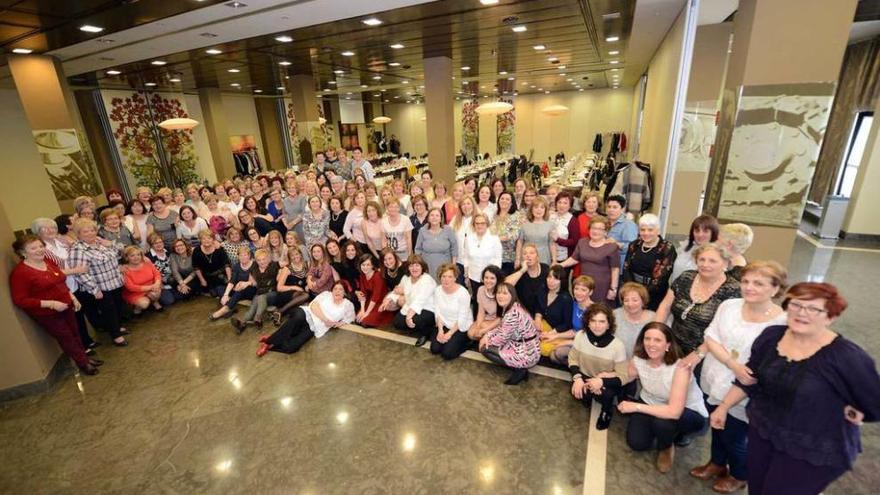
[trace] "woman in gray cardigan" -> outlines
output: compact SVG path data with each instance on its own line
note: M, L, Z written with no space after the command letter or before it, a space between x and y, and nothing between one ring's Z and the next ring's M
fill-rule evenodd
M449 263L456 263L459 248L454 231L448 225L444 225L441 211L437 208L432 208L427 215L427 225L421 229L415 247L415 253L423 258L429 267L428 272L434 279L438 280L437 270L443 265Z

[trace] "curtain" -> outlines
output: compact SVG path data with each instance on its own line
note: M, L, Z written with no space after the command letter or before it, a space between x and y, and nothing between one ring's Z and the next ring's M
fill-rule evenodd
M808 199L820 203L832 190L846 152L855 117L859 112L873 109L880 92L880 37L850 45L845 54L834 102L822 146Z

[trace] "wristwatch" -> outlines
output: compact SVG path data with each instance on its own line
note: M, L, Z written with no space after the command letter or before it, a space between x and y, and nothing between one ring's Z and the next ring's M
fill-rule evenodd
M700 350L697 350L696 353L701 360L705 358L706 354L706 353Z

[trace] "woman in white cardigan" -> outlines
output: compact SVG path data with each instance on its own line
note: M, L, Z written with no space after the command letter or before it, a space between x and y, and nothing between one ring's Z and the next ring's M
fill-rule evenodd
M466 349L469 344L467 332L473 322L473 317L470 306L471 297L467 290L455 282L459 275L458 268L453 264L449 263L441 266L438 270L438 278L441 284L435 288L433 296L436 327L436 332L432 332L430 349L433 354L440 354L444 360L451 360L460 356Z
M503 250L500 238L488 231L489 220L485 214L479 213L473 216L472 224L473 232L464 239L464 245L462 249L462 261L465 271L465 279L471 294L475 295L482 284L481 277L485 268L490 265L501 267Z
M416 255L410 258L408 267L409 275L404 277L393 293L388 295L379 310L390 310L395 304L400 307L400 312L395 316L394 325L398 330L417 333L419 336L415 344L419 348L428 341L434 327L435 320L434 315L433 296L436 283L427 273L427 265L421 257Z

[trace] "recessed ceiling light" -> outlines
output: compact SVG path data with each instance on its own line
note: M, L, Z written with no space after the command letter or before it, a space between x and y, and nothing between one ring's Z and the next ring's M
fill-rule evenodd
M373 76L372 80L377 80L377 81L382 79L382 77L378 75L377 76Z
M180 80L182 79L174 77L176 78L169 78L169 81L174 83L178 83L182 81Z
M346 92L346 95L353 95L353 92Z
M605 41L608 42L615 42L619 41L619 37L617 36L608 36L610 37L606 37Z
M228 3L224 4L225 5L232 8L240 8L247 7L247 5L241 2L235 1L233 1Z
M567 68L567 66L565 65L560 65L556 67L560 70L563 70Z
M617 60L612 60L608 63L613 64L617 64L620 62Z
M376 26L381 25L383 21L380 20L374 17L370 17L372 18L365 19L361 21L364 24L370 26Z
M466 71L470 70L470 67L468 66L463 66L462 65L461 70Z
M380 97L381 95L381 93L375 93L371 95L375 97Z
M222 53L222 51L218 49L209 49L204 52L210 55L217 55Z
M566 73L561 73L558 75L563 77L567 75Z
M107 70L106 73L108 75L120 75L121 73L121 71L115 70Z
M365 84L363 84L359 86L362 88L366 88L369 86Z
M407 80L403 80L402 83L405 84L409 84L409 81Z
M158 66L162 66L167 64L167 62L162 60L155 60L150 63L153 65Z
M546 93L544 94L550 94L550 91L548 90L544 92Z
M619 50L612 50L614 51L609 51L608 54L612 56L617 55L620 53Z
M526 81L523 81L522 84L523 85L527 85L530 84Z
M620 70L618 68L614 68L610 70L612 71L610 72L616 72Z
M396 62L390 62L388 65L391 67L397 67L401 65L400 63Z
M333 80L329 81L328 80L328 84L334 85L338 83L335 81L331 81Z
M288 66L292 65L292 62L288 61L281 61L277 63L282 66Z
M332 90L329 88L324 88L323 91L325 92L329 92Z
M347 96L346 95L345 100L351 100L351 97Z
M152 87L156 86L158 84L154 82L147 82L146 84L145 82L145 86Z
M508 80L511 81L515 80L515 77L508 77Z
M79 29L84 32L93 33L97 33L103 31L104 29L105 28L96 26L88 25L84 25L79 28Z
M284 91L285 89L285 87L281 86L280 87L276 87L276 90L280 91Z
M568 79L565 80L569 82L573 81L573 80L572 78L568 78Z
M254 92L257 93L261 93L264 91L261 89L255 89Z
M523 25L517 25L519 26L514 26L512 29L512 31L518 33L525 32L527 31L527 27Z
M395 49L400 49L404 48L404 45L400 43L397 43L390 45L390 48Z
M499 75L506 75L509 73L506 71L501 71L500 70Z
M274 38L276 41L284 43L288 43L293 41L293 38L287 35L279 35Z
M344 74L345 72L344 70L338 69L333 71L335 72L334 73L339 75L340 74Z
M535 85L531 85L531 86L529 87L533 89L537 87Z
M584 90L583 88L579 88L578 90L579 92L583 92Z
M350 57L355 55L356 54L352 51L345 51L341 52L342 57L343 56Z
M550 58L549 56L547 60L550 62L555 62L559 60L558 57L552 56Z
M539 88L541 87L537 88L538 91L543 91L543 88Z
M534 45L533 48L535 50L541 51L546 49L546 46L542 44L537 44L539 45Z
M497 4L499 0L480 0L480 3L483 5L493 5Z
M228 72L231 73L239 73L240 71L240 69L232 68L233 69L228 69Z
M240 83L231 83L230 86L235 87L239 87L241 86Z
M18 54L28 54L32 53L33 50L24 48L14 48L11 52Z

